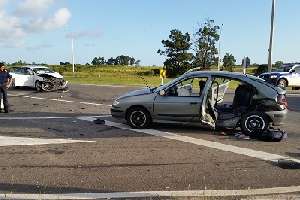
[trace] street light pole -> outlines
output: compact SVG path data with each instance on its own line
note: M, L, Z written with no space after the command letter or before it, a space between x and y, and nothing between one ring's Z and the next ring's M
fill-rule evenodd
M269 47L268 52L269 50L268 63L268 71L271 72L272 68L272 47L273 39L274 27L274 23L275 7L275 0L272 0L272 4L271 17L271 25L270 38Z
M223 23L220 27L219 37L219 41L218 56L218 71L220 71L220 66L221 58L220 60L221 52L221 33L223 25Z
M74 59L74 39L72 38L71 42L72 56L72 72L74 73L75 72Z

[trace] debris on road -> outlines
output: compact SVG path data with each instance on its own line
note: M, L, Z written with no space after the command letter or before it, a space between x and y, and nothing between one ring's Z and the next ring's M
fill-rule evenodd
M97 118L99 119L95 119L93 122L96 124L105 124L105 120L101 119Z

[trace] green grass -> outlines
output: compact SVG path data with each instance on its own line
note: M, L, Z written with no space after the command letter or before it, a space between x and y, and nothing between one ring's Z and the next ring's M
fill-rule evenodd
M59 72L64 75L65 79L72 83L87 84L110 85L132 85L143 86L147 85L152 86L158 86L161 84L161 80L159 76L159 70L163 67L143 67L121 66L86 66L82 65L74 67L76 71L73 75L72 70L72 66L59 66L51 66L54 70ZM256 67L251 67L247 69L247 73L253 73ZM242 68L237 66L232 69L237 72L242 72ZM164 80L164 84L168 82L173 78L168 78ZM230 84L230 88L235 86L235 84ZM212 70L216 70L214 67Z
M77 72L73 74L72 72L65 72L64 75L65 79L71 82L72 83L79 83L105 85L129 85L146 86L144 85L153 86L158 86L161 84L161 80L159 76L147 75L146 76L134 74L126 73L113 73L109 72L95 73ZM165 79L164 82L165 83L173 79Z

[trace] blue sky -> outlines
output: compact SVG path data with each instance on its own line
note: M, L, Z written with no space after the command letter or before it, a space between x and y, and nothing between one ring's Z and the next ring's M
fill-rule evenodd
M270 20L271 0L144 0L0 0L0 61L13 62L20 59L29 62L39 62L54 64L67 61L71 62L71 43L70 36L73 35L75 39L75 62L84 64L91 61L95 56L114 57L122 54L132 56L141 60L142 65L162 65L165 58L156 53L158 49L162 48L161 40L168 38L170 30L175 28L193 34L197 29L207 18L214 19L217 25L223 24L221 35L221 55L227 52L232 53L236 58L238 65L244 56L250 57L252 63L267 63L267 52L269 40ZM281 60L285 62L293 62L300 61L299 47L300 39L298 35L300 28L299 12L300 0L277 0L276 9L273 61Z

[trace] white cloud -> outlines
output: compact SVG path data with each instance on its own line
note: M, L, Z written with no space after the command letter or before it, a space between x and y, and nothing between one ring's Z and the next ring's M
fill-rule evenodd
M42 13L52 4L54 0L24 0L18 5L16 9L15 14L21 16L27 16L38 15Z
M5 47L17 47L24 46L24 39L28 36L33 33L38 33L46 31L51 31L62 27L67 24L71 17L71 12L66 8L61 8L55 11L52 16L48 16L49 12L49 7L55 0L32 0L16 1L12 1L0 0L0 46ZM9 6L11 7L16 6L16 11L12 14L8 14L5 9L6 2L7 4L11 3ZM25 15L28 11L34 13L34 16L29 14ZM17 2L20 3L16 5L12 2ZM19 15L23 12L23 16Z
M63 26L68 22L71 17L71 15L70 11L66 8L61 8L51 17L50 18L46 18L32 19L28 24L26 27L27 30L31 32L38 32L42 31L53 30L59 28Z
M15 40L17 41L13 43L15 43L21 44L20 43L19 40L23 38L26 34L23 29L19 18L11 16L5 15L7 14L3 11L1 11L0 14L0 43L10 43Z

